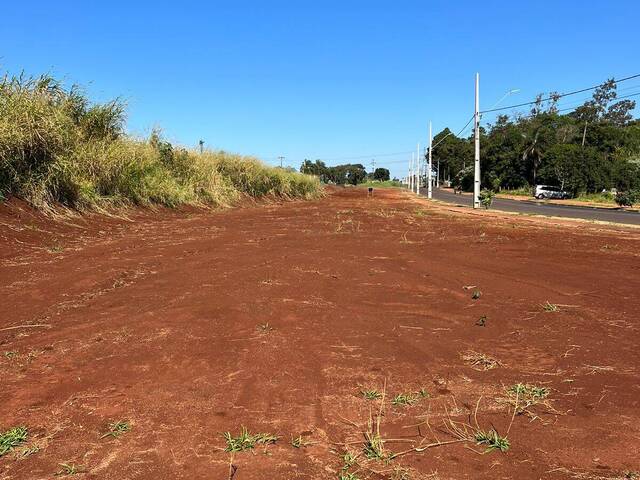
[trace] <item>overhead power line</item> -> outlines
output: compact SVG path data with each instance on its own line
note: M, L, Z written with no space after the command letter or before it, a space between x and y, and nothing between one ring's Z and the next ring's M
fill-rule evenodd
M640 96L640 92L630 94L618 97L614 100L621 100L633 97ZM577 106L572 106L565 108L557 109L554 113L558 113L565 112L575 110ZM526 115L521 115L516 118L524 119L536 117L539 114L528 114ZM489 125L491 121L485 121L483 125Z
M409 154L413 152L413 150L408 150L410 151L406 151L387 153L381 153L348 157L341 157L325 158L319 157L320 160L327 161L336 161L349 160L370 159L376 157L392 156Z
M474 118L473 114L471 117L465 125L454 136L459 137L467 128ZM447 137L453 134L453 132L450 132L450 133L446 135L442 138L434 145L433 144L431 148L432 150L445 140Z
M603 83L590 87L561 94L556 95L552 95L542 99L513 105L485 110L480 112L480 114L489 113L493 112L500 111L527 106L535 104L539 102L543 102L551 100L556 100L560 98L577 94L589 91L594 90L606 84L608 82L603 82ZM616 84L636 78L640 78L640 74L630 76L618 80L613 79Z

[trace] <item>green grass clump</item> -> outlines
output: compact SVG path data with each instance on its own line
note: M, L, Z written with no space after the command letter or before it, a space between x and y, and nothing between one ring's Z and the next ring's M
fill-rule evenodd
M277 441L278 437L272 434L264 433L251 434L246 427L243 426L240 433L236 436L234 436L229 432L225 432L223 435L227 444L225 451L230 452L238 452L253 449L257 445L263 445L272 444Z
M363 398L367 399L368 400L374 400L382 398L382 393L374 389L370 389L372 390L363 390L360 392Z
M127 136L124 131L125 104L119 99L104 103L92 103L78 87L65 88L63 84L48 75L38 77L12 76L5 75L0 81L0 198L17 196L46 211L58 204L82 210L131 205L163 205L171 207L185 205L229 206L244 196L256 197L309 198L321 194L320 184L317 178L263 165L258 159L216 151L198 152L174 146L154 131L147 140Z
M371 432L365 432L365 441L363 447L363 452L366 458L370 459L385 460L386 458L384 447L384 442L379 434Z
M494 429L486 431L478 430L475 435L475 440L478 445L483 445L487 447L484 453L488 453L495 450L498 450L502 452L506 452L510 446L509 440L505 437L500 436Z
M0 457L1 457L8 453L18 446L25 442L26 442L28 434L26 427L19 426L21 427L14 427L6 431L0 435Z

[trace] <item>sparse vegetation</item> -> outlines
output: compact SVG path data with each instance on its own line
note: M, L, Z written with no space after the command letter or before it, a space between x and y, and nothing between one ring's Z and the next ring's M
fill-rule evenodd
M555 304L553 304L548 301L541 305L542 309L546 312L557 312L560 310L559 305Z
M304 436L300 435L299 436L292 439L291 444L294 448L302 448L307 446L311 444L312 443L306 440L302 437Z
M58 476L61 476L74 475L81 472L83 467L79 467L72 463L61 463L58 465L62 468L54 475Z
M495 427L487 430L482 429L478 423L477 416L481 398L479 398L472 416L474 424L455 421L448 416L445 422L445 426L451 435L461 442L467 442L486 447L482 453L489 453L496 450L506 452L510 447L510 443L507 437L511 428L516 412L515 408L505 435L500 435Z
M278 437L272 434L264 433L259 433L253 434L249 432L247 428L243 426L240 433L236 436L233 436L230 432L226 432L223 434L227 445L225 451L230 452L239 452L253 449L257 445L266 445L275 443L277 441Z
M365 433L365 441L363 447L363 452L366 458L370 459L385 460L386 456L384 450L384 442L378 432L369 431Z
M398 394L393 398L392 403L395 406L409 406L413 405L418 402L421 398L425 398L429 396L428 392L422 387L418 392L402 393Z
M410 406L416 403L418 399L417 395L410 393L399 393L392 401L393 406Z
M108 431L99 438L104 438L109 437L116 438L125 433L131 431L131 426L129 422L125 420L121 420L108 424Z
M535 406L540 404L544 406L546 410L555 413L557 411L552 407L547 399L550 393L549 388L528 384L517 383L507 389L508 398L506 400L515 410L517 414L527 413L532 419L537 417L530 409Z
M502 452L506 452L510 446L509 440L505 437L499 435L495 429L491 429L487 431L478 430L475 435L475 440L478 445L486 446L484 453L488 453L495 450L498 450Z
M382 398L382 393L377 390L373 389L371 390L362 390L361 393L362 397L369 400L374 400Z
M483 371L493 369L501 365L501 363L496 359L488 355L480 353L473 351L468 351L462 355L462 359L468 364L477 370Z
M40 446L36 444L30 446L26 446L19 451L17 455L18 458L24 458L34 454L40 451Z
M313 197L320 193L320 182L313 177L266 166L256 159L229 154L224 151L199 153L175 146L163 140L156 130L147 141L129 137L124 133L125 105L120 99L93 105L78 87L65 88L63 84L50 76L31 77L6 75L0 81L0 192L3 197L17 196L40 208L48 210L58 203L81 210L105 208L131 204L142 205L160 204L171 207L183 204L219 206L230 205L244 195L255 197L270 195L285 197Z
M0 435L0 457L1 457L12 451L16 447L17 447L26 442L28 435L28 431L26 427L20 426L18 427L14 427L6 431Z
M266 323L259 324L257 328L259 332L263 334L267 334L271 333L274 329L268 322L264 322Z
M360 480L360 479L355 473L345 472L340 472L340 473L338 477L339 480Z

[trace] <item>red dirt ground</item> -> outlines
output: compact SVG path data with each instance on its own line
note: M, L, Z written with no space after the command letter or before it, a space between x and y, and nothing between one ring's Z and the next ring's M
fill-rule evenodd
M40 451L20 458L21 446L0 459L0 479L51 479L62 463L76 464L83 473L78 478L121 479L229 479L229 460L238 468L233 479L338 479L346 449L358 455L360 466L350 468L359 478L434 479L598 479L633 478L629 472L640 471L640 295L640 231L575 222L563 224L484 212L471 214L419 200L397 190L377 191L373 199L360 189L342 189L316 201L261 205L220 212L132 212L132 221L95 216L53 222L16 205L0 211L0 379L0 432L21 424L29 428L28 447L39 446ZM408 453L386 463L363 458L362 441L371 412L377 413L381 402L363 399L362 389L386 390L381 427L387 452L401 452L421 444L454 439L443 425L448 420L474 423L475 410L479 427L506 434L514 409L504 401L507 388L519 381L549 388L548 402L514 417L508 435L510 450L479 454L484 448L465 441ZM241 427L279 435L278 443L232 455L224 451L223 431L238 433ZM461 357L471 350L495 357L501 364L492 370L477 371ZM430 395L411 406L393 406L392 397L424 388ZM117 438L100 438L111 421L129 420L133 429ZM301 434L313 444L296 450L290 440ZM557 312L544 312L541 303L561 304ZM475 288L483 292L479 300L470 299ZM45 327L6 328L37 324ZM475 324L485 314L485 326Z

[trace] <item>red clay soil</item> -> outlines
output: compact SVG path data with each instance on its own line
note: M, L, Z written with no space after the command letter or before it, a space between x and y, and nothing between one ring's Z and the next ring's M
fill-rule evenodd
M640 231L573 222L567 225L483 212L474 216L418 200L399 190L376 191L372 199L361 189L336 189L318 201L268 204L218 212L137 212L128 220L95 216L50 220L15 205L0 212L0 380L0 433L20 424L29 428L27 442L0 458L0 479L49 479L62 469L60 463L75 464L79 478L118 479L337 479L346 463L341 456L348 451L358 458L349 471L361 479L600 479L629 478L640 469ZM222 432L239 433L241 428L278 435L277 443L230 455ZM406 452L387 462L369 459L362 452L367 423L383 405L380 428L385 454ZM506 389L520 382L548 390L548 397L533 406L518 394L518 415ZM474 434L494 428L511 443L509 450L484 453L487 445L475 445ZM110 422L129 421L131 431L102 439ZM399 393L414 393L412 406L392 404ZM385 391L384 401L364 399L362 390ZM467 442L452 434L453 426L466 430ZM301 435L308 444L294 449L290 440ZM559 307L556 312L542 309L546 301Z

